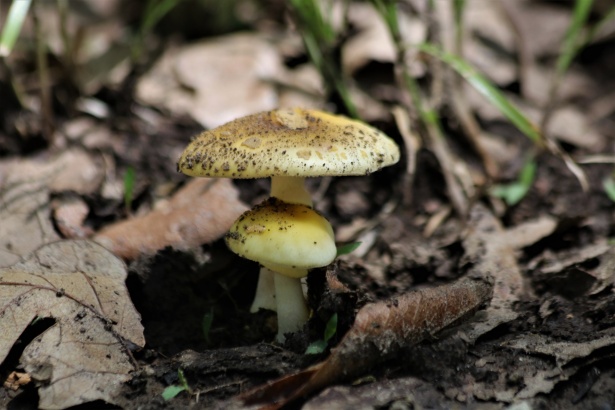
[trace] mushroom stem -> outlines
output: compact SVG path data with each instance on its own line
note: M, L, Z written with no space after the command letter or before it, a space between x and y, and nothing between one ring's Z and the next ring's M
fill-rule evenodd
M253 302L250 308L250 313L256 313L260 309L264 309L276 311L277 309L275 294L274 276L276 273L265 267L261 267L255 295Z
M306 205L312 207L311 195L306 191L304 182L305 178L301 177L271 176L271 196L279 199L287 203L300 204Z
M274 274L275 291L276 295L278 319L278 326L277 341L281 343L285 340L285 334L299 331L307 320L309 312L303 294L301 280L296 278L292 278L279 274Z

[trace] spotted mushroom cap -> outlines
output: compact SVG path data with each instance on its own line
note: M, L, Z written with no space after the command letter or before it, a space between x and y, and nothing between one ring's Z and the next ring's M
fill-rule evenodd
M271 197L243 214L233 225L224 239L231 250L240 256L258 262L262 265L278 273L295 278L299 278L307 275L307 270L328 265L335 259L337 251L332 228L329 222L316 211L305 205L287 203L276 198Z
M380 131L361 122L316 110L293 108L258 113L237 119L211 130L199 134L184 151L178 163L178 170L190 176L245 178L259 178L277 176L303 177L354 175L368 174L395 163L399 160L399 148L393 140Z

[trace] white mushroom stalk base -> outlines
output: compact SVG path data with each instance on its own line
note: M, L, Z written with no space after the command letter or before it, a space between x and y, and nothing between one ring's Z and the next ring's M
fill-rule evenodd
M277 342L284 342L286 333L292 333L300 330L308 319L309 313L303 293L301 281L300 279L288 277L280 274L274 273L275 292L275 296L277 304L278 324Z
M262 309L277 311L277 306L276 302L274 278L275 272L265 267L261 267L258 280L255 296L252 304L250 310L251 313L255 313Z

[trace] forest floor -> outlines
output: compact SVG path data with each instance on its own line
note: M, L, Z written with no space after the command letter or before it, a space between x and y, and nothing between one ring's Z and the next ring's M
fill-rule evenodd
M77 45L68 53L54 2L34 5L13 53L0 64L0 335L0 408L12 409L59 408L188 409L247 408L360 409L610 409L615 408L615 154L615 32L612 23L582 49L559 83L555 104L549 97L549 85L575 6L566 2L468 0L464 14L464 56L536 125L547 118L542 134L548 144L534 143L473 87L426 53L410 52L408 69L424 92L425 103L438 111L445 138L435 138L419 121L410 93L396 79L400 70L389 34L370 3L349 2L346 25L337 25L339 62L361 118L391 136L401 148L401 162L370 175L307 179L315 208L331 221L338 245L361 242L357 249L308 274L308 301L313 315L302 331L276 343L276 312L249 313L260 266L234 255L222 239L236 217L268 197L269 181L191 178L176 171L178 158L193 136L242 116L279 107L309 107L349 114L340 97L329 90L307 54L284 1L232 1L228 9L185 1L172 10L142 41L138 59L134 46L141 8L124 11L120 2L85 1L69 13L65 29ZM435 26L446 41L447 11L437 10L430 26L422 2L410 0L399 9L403 40L413 45L428 39ZM602 2L595 2L587 25L608 14ZM36 41L46 43L44 69L36 58ZM315 341L325 347L317 354L304 353ZM466 113L479 128L469 133Z

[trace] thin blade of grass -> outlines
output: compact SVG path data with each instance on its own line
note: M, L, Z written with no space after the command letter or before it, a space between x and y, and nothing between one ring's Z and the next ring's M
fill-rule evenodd
M559 75L563 75L568 69L571 63L584 43L583 29L590 13L593 0L576 0L572 21L567 31L562 45L562 49L556 65L556 69Z
M8 13L5 25L0 36L0 57L7 57L11 52L15 44L20 32L31 3L31 0L14 0L11 5Z
M488 80L484 76L479 73L469 64L460 58L444 51L437 46L429 43L423 43L418 45L419 50L441 60L452 68L467 81L481 94L485 97L496 107L525 135L538 146L543 145L543 137L536 125L534 124Z

